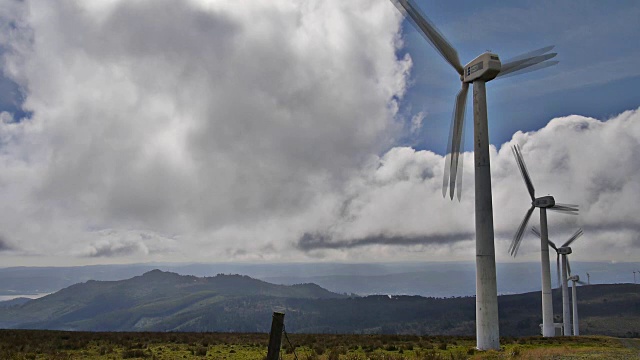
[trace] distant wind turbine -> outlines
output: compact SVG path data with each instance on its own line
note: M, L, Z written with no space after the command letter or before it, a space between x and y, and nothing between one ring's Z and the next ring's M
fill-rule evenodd
M570 214L576 214L578 210L577 205L557 204L553 196L548 195L538 198L535 197L535 190L531 180L519 147L518 145L513 145L512 150L532 201L531 206L527 212L516 233L509 249L510 254L515 257L520 246L524 231L533 212L536 207L540 209L541 268L542 292L543 337L551 337L555 336L555 330L553 320L553 311L550 270L548 237L547 218L546 209L558 211Z
M577 288L577 284L585 285L584 281L580 281L579 275L571 275L570 266L567 257L567 262L570 278L569 276L568 280L572 281L572 294L573 316L573 336L579 336L579 322L578 311Z
M456 187L458 188L458 201L461 195L462 167L463 159L460 155L464 142L464 126L466 105L469 83L473 84L475 188L476 244L476 324L477 348L481 350L500 350L496 273L489 149L486 95L485 83L499 76L514 75L525 70L533 70L555 65L558 61L546 61L556 56L556 53L548 53L554 46L550 46L524 54L502 63L497 54L486 52L480 55L463 67L460 61L457 52L453 47L422 12L413 0L391 0L425 38L456 71L462 83L462 88L457 94L454 108L445 164L443 183L443 195L446 196L448 186L450 199L453 199Z
M557 252L557 266L558 282L561 287L562 291L563 319L563 331L565 336L570 335L571 329L570 312L571 314L568 286L568 273L570 273L570 267L568 261L568 255L572 253L571 244L581 236L583 235L583 229L578 229L561 247L557 247L549 238L547 243ZM532 227L531 231L540 238L541 235L537 228ZM560 257L562 257L562 262L560 261Z

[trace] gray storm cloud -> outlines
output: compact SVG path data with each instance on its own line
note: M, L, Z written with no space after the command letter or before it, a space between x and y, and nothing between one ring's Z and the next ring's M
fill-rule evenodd
M29 119L0 123L0 203L4 204L0 229L26 252L68 258L148 261L297 260L310 256L328 259L399 260L404 258L437 259L473 256L473 154L466 153L462 202L444 200L441 195L443 158L432 152L392 146L403 130L414 131L424 122L419 113L405 126L397 115L398 101L405 93L412 63L410 57L398 58L400 17L391 2L353 1L143 1L92 2L63 0L12 2L0 11L0 51L3 75L17 84L25 95L24 109L33 113ZM549 216L553 236L560 237L581 225L589 232L579 241L599 251L593 257L631 258L638 255L639 161L640 125L638 111L629 111L605 121L575 115L551 120L545 128L529 133L516 133L511 142L491 151L497 251L505 259L509 239L530 203L508 145L520 144L539 194L552 193L561 202L581 204L580 217ZM535 242L527 238L520 252L523 257L535 254Z
M11 245L10 244L4 236L0 235L0 252L9 250L13 250L13 246Z

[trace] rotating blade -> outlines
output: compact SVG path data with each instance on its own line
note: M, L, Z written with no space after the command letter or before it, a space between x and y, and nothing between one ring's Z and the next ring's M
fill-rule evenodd
M531 232L535 234L538 238L541 238L541 234L537 228L538 227L533 226L532 228L531 226Z
M447 191L449 186L450 172L451 167L452 147L453 130L454 130L455 121L452 119L448 138L447 151L445 158L445 166L443 176L442 193L443 197L446 197ZM455 113L455 107L454 109L454 115Z
M556 65L560 62L558 61L546 61L518 70L514 70L514 71L499 77L503 79L527 73L534 71L539 70Z
M391 0L399 11L409 19L412 24L456 71L462 76L464 72L458 56L457 52L453 47L424 14L416 4L414 0Z
M533 226L531 229L532 233L533 233L539 238L541 238L541 234L537 228L538 227ZM557 253L558 249L555 243L549 239L548 240L548 245L553 248Z
M526 185L532 201L535 200L535 191L527 169L522 156L519 145L515 145L511 148L521 173Z
M578 284L582 285L586 285L588 284L583 281L579 280L575 282L579 283Z
M562 286L561 281L561 272L560 259L560 255L561 254L557 253L557 272L558 284L558 288L560 288Z
M505 64L513 63L521 60L541 55L546 53L552 50L555 46L556 45L551 45L545 47L512 57L512 58L505 60L504 63Z
M562 246L563 247L569 246L571 244L581 236L583 235L583 231L580 227Z
M548 54L537 56L516 61L511 63L502 64L500 72L496 77L504 76L527 68L553 58L557 56L557 52Z
M567 207L574 208L578 209L579 207L579 205L571 204L559 203L555 203L555 206Z
M569 278L571 275L571 269L568 256L565 255L564 258L566 262L568 274Z
M532 205L525 215L513 239L509 249L510 254L515 257L520 246L523 235L529 220L535 207Z
M560 206L556 204L554 206L547 208L548 210L560 212L567 214L573 215L577 215L578 210L579 212L578 208L569 207L565 206Z
M449 187L450 197L453 200L456 184L461 185L461 177L457 182L458 170L462 168L462 164L458 164L462 160L460 156L460 150L463 145L464 125L465 119L466 101L469 87L469 83L462 83L462 87L457 96L452 119L452 124L450 130L450 136L448 144L448 153L445 159L445 170L443 182L443 195L446 196L446 188ZM459 194L461 189L458 187ZM463 175L460 172L460 177Z
M464 170L464 147L466 131L465 128L465 118L463 115L462 126L462 133L460 145L460 153L458 159L458 165L456 173L456 188L457 198L459 202L461 201L462 191L462 182Z

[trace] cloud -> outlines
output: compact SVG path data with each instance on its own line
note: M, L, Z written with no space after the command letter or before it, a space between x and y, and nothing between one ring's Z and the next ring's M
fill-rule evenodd
M585 228L585 235L574 247L581 258L590 260L616 258L631 260L638 252L640 245L638 233L640 222L635 215L639 212L640 194L640 162L635 160L640 153L640 110L625 112L605 121L575 115L551 120L546 127L534 132L514 134L513 139L499 148L491 147L494 215L497 257L505 261L509 242L531 202L510 150L513 144L520 144L538 196L553 195L557 202L579 204L580 216L569 216L552 212L548 214L551 237L563 243L579 226ZM408 148L393 148L363 171L350 186L351 191L334 222L325 229L304 233L298 241L298 246L305 251L316 249L347 249L377 245L449 244L474 239L473 170L472 153L465 153L463 196L462 203L452 202L441 197L443 157L426 151L418 151ZM525 258L535 260L540 244L527 234L519 254ZM538 211L532 216L531 225L538 225Z
M473 238L473 233L457 234L444 234L440 236L400 236L380 234L378 235L373 235L358 239L351 239L346 241L334 242L330 235L305 233L300 239L298 243L301 250L308 251L318 249L336 249L362 247L366 246L375 245L410 246L411 245L444 244L448 244L459 241L466 240Z
M133 258L141 256L146 256L156 253L170 253L176 251L176 244L175 240L165 238L157 234L143 231L121 231L113 229L106 229L92 233L92 238L89 245L77 255L96 258L103 257L126 257Z
M137 1L91 2L36 0L13 4L13 12L3 13L4 24L12 24L12 30L1 37L3 73L27 93L23 106L33 117L2 126L4 181L14 188L3 195L11 198L16 218L38 218L38 226L14 221L9 230L31 247L46 252L69 247L85 248L87 228L144 229L167 235L185 234L194 242L209 242L219 246L251 244L252 240L232 241L239 236L216 237L231 228L245 228L294 218L325 193L334 191L369 157L390 147L402 126L396 122L397 101L404 95L411 58L397 58L399 13L387 2L353 1L294 2L288 1L217 2L191 1Z
M414 134L418 132L421 128L422 127L422 123L425 117L425 112L421 111L417 113L411 118L410 125L410 133Z
M473 155L465 152L463 200L452 202L442 198L442 156L393 144L421 123L422 116L404 120L398 115L398 101L405 95L412 58L398 58L400 15L390 2L365 0L213 2L156 0L92 2L34 0L14 3L0 14L0 42L3 73L25 93L23 108L31 114L26 120L3 114L0 126L0 202L4 207L0 227L27 254L40 254L53 263L100 261L292 261L311 257L333 260L472 260L474 252ZM553 193L560 202L581 204L581 216L576 218L549 215L553 237L563 237L582 225L587 231L578 244L594 250L591 258L633 259L637 254L638 161L640 131L637 110L603 121L575 115L552 120L538 132L516 133L510 143L491 149L496 247L500 259L506 259L507 244L530 203L507 145L520 144L539 194ZM535 242L527 238L520 251L523 258L535 257Z
M11 245L10 244L4 236L0 235L0 252L4 251L13 250L14 250L14 247Z

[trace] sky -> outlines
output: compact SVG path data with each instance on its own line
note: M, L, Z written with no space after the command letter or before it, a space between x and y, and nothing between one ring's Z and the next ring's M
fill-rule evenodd
M74 1L70 0L2 0L0 19L0 265L69 265L150 262L296 262L475 261L472 144L467 136L462 202L443 199L441 192L445 150L454 97L460 86L458 75L408 23L389 0L253 0L249 1L161 0ZM508 246L530 202L509 146L520 145L538 195L553 194L558 202L579 204L579 216L549 213L550 239L561 242L581 226L586 234L573 245L572 261L637 261L640 254L640 97L636 89L640 79L639 2L568 1L456 2L418 1L424 12L456 48L463 64L489 49L504 59L549 45L556 45L558 65L532 73L492 81L487 85L497 262L539 260L539 242L528 233L515 260L508 255ZM472 133L469 107L466 134Z

